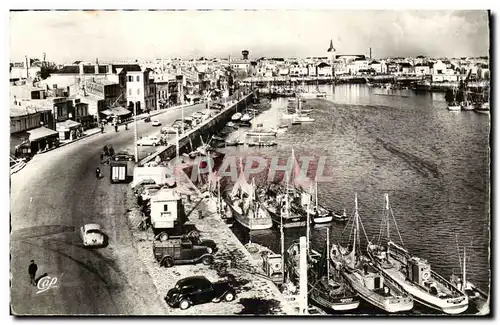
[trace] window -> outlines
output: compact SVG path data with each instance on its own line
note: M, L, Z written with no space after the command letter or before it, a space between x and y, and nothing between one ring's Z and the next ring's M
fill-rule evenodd
M163 211L168 211L168 205L166 204L165 203Z
M140 76L136 76L136 81L139 82L140 80Z
M132 93L132 89L129 88L129 94L131 97Z
M137 91L137 95L140 95L140 88L138 88Z
M133 81L133 76L128 76L128 81L131 82Z

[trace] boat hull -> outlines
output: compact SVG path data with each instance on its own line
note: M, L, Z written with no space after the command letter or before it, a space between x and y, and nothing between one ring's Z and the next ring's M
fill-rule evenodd
M448 110L451 111L459 111L461 110L461 106L457 105L456 106L452 105L454 106L448 106Z
M449 314L459 314L468 309L468 299L466 295L464 295L452 298L442 299L431 294L424 290L418 285L408 280L404 274L395 268L385 268L377 262L377 260L371 252L371 248L368 248L368 253L373 262L377 265L379 270L387 277L399 285L408 293L413 297L416 302L422 305L435 310ZM444 282L450 286L453 286L438 275L438 274L431 270L431 278Z
M333 220L333 216L329 215L330 216L323 216L313 217L312 219L315 224L329 223L330 222Z
M402 302L397 303L393 303L387 299L375 299L379 296L373 294L373 291L369 290L359 283L357 279L354 275L344 271L342 271L342 274L352 287L359 295L363 299L372 305L390 313L394 313L411 310L413 307L413 300L409 300Z
M360 303L359 299L351 298L340 298L333 301L324 298L318 294L310 294L308 298L318 305L324 308L329 309L336 311L344 311L356 309L359 307Z

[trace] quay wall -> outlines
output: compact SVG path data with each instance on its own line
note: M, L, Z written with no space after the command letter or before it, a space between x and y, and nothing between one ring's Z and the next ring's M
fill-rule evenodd
M201 141L200 136L203 137L203 141L208 141L209 137L217 131L223 128L235 113L243 111L247 106L251 104L257 93L252 92L245 95L242 98L235 102L229 103L227 107L214 116L203 122L198 126L195 129L189 130L183 135L179 137L179 154L188 152L192 149L188 147L190 142L190 138L194 148L201 145ZM139 161L138 166L142 166L147 163L154 160L158 155L163 162L176 156L176 146L175 142L167 146L161 147L154 153L146 157Z

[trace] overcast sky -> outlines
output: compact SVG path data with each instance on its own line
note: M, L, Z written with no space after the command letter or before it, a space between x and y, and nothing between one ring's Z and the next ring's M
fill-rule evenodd
M25 55L41 58L44 51L47 55L47 61L68 62L79 60L95 60L148 59L177 56L186 57L241 56L241 50L246 49L250 51L250 58L265 56L325 56L331 38L338 54L367 54L372 46L373 57L426 55L451 57L488 55L489 43L488 15L485 11L286 11L110 11L90 12L66 11L10 12L10 48L11 60L21 61Z

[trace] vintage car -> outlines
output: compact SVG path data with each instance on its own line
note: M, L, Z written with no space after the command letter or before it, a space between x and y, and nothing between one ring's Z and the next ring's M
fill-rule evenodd
M156 127L157 126L161 126L161 122L158 120L153 120L152 125L152 126Z
M145 137L138 140L137 143L138 146L156 146L160 144L160 138L156 137L152 136L154 137Z
M104 245L104 235L101 230L101 226L97 224L86 224L80 228L80 233L83 243L83 245L87 247L89 246L96 247Z
M155 258L160 264L163 267L172 267L173 265L186 264L195 264L201 262L206 265L212 264L214 259L213 255L214 249L208 246L205 246L203 242L197 242L187 237L183 237L178 239L169 239L165 241L153 241L153 251Z
M236 296L234 288L227 282L217 282L213 283L204 276L192 276L179 280L176 284L174 288L170 289L164 299L169 306L173 308L179 308L184 310L193 305L204 304L204 303L225 301L229 302L234 300Z

